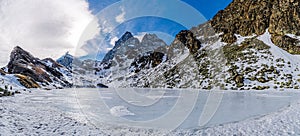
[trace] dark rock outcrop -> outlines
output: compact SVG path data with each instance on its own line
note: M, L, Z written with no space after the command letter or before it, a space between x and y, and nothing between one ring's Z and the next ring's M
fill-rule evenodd
M176 35L176 39L180 41L182 43L189 49L190 53L194 54L195 53L200 49L201 45L200 41L196 39L191 31L187 30L184 30L182 31L178 34Z
M103 84L99 83L97 85L98 88L109 88L109 87Z
M72 84L67 81L66 81L63 75L60 70L64 69L64 67L56 62L52 59L48 58L43 60L38 59L33 56L28 52L22 49L21 47L17 46L12 51L10 56L10 60L7 66L9 75L10 74L16 74L23 75L19 77L20 80L22 76L23 84L24 82L23 86L31 88L31 86L29 85L25 85L25 82L30 81L31 79L35 82L38 82L44 85L48 85L55 82L56 83L66 87L70 87L71 85ZM34 86L33 88L37 87L36 85L32 85ZM66 70L65 70L67 72L71 72ZM26 78L24 77L23 76L26 76Z
M188 30L183 30L177 34L175 39L171 45L170 46L168 52L168 57L171 58L175 55L182 54L183 54L184 50L187 49L189 50L189 53L194 54L201 48L201 42L197 39L196 38L192 32Z
M160 64L161 63L167 60L167 56L163 53L159 52L149 52L139 58L135 60L134 61L131 65L131 68L130 68L132 72L138 73L140 70L145 69L153 68Z

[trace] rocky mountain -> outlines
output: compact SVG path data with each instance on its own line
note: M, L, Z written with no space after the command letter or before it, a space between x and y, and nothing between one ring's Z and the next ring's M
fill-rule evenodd
M126 51L132 54L142 52L136 49L136 44L131 44L139 41L127 32L127 36L116 42L115 50L119 49L121 53L113 57L118 60L113 70L108 64L107 70L116 71L104 76L109 86L118 87L185 88L213 89L214 88L236 90L290 89L299 89L300 81L300 75L299 68L300 60L299 56L294 54L299 54L299 42L300 38L299 27L300 21L299 0L235 0L226 8L218 12L213 19L190 30L181 31L170 46L162 46L142 54L131 57L126 56ZM126 43L123 39L132 39ZM121 45L130 45L130 48ZM118 74L117 78L111 78ZM125 61L126 67L123 66ZM131 65L128 67L129 61ZM102 73L101 69L98 73ZM122 47L127 49L120 49Z
M160 56L164 56L163 61L159 61L155 67L149 68L138 69L138 71L134 71L131 73L124 75L124 79L118 82L121 87L138 87L167 88L165 87L171 88L176 87L178 75L186 75L185 79L191 81L193 80L193 75L197 72L196 68L198 67L194 60L200 53L201 43L200 41L196 39L192 32L187 30L184 30L177 34L175 39L171 45L166 47L165 50L162 51ZM143 63L137 63L141 66L146 62L150 62L146 59L144 59ZM143 56L138 59L139 61L148 56ZM186 61L190 58L191 60ZM174 83L173 80L176 80ZM152 52L155 53L156 51ZM135 64L136 62L132 63Z
M27 88L41 88L39 87L48 88L60 88L71 87L72 85L71 80L70 82L72 72L52 59L51 58L47 58L42 60L38 58L35 57L28 52L22 49L22 48L18 46L16 47L15 47L11 53L9 62L5 69L8 71L4 73L4 77L6 75L11 77L11 79L14 78L23 86Z
M70 55L68 51L66 54L62 56L58 59L55 61L58 63L71 70L72 68L72 66L74 58L71 54Z
M167 48L167 44L162 40L158 38L155 34L145 34L141 41L133 36L130 32L126 32L119 40L115 42L115 46L112 50L108 52L102 61L96 72L102 78L101 83L107 84L114 80L118 81L122 79L124 74L130 73L130 69L138 71L139 68L144 68L155 59L155 64L163 61L164 53L160 54L158 52L160 52ZM139 58L149 62L142 62ZM143 63L141 67L140 67L138 63ZM152 52L157 50L157 53Z
M98 78L94 76L95 70L95 69L99 62L95 60L85 59L87 60L82 60L79 58L73 56L68 52L55 61L57 62L57 63L65 67L69 70L72 71L71 82L72 82L72 86L76 88L81 88L85 87L86 88L106 88L108 87L94 80Z

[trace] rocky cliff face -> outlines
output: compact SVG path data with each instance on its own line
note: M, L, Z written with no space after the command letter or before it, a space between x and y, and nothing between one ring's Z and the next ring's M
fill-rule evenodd
M299 40L292 37L286 36L287 34L300 35L300 9L299 7L300 1L298 0L239 0L234 0L227 8L218 12L217 14L210 22L216 33L223 33L222 37L222 41L229 43L234 43L238 38L233 34L239 34L242 36L250 36L254 34L259 35L264 34L267 28L272 37L272 41L278 46L291 53L296 54L300 54Z
M142 69L149 69L153 68L166 61L167 61L167 55L161 52L157 52L153 51L155 52L149 52L141 56L136 58L132 63L130 68L131 72L139 73Z
M175 55L182 54L182 50L183 52L186 48L189 52L189 53L193 54L197 53L201 46L201 42L197 39L196 38L192 32L188 30L184 30L180 32L176 35L176 37L174 41L170 46L168 51L168 55L170 58Z
M34 88L42 86L47 87L51 86L54 87L70 87L71 83L65 77L70 76L71 72L61 65L57 63L57 62L50 58L48 58L41 60L33 56L28 52L17 46L18 47L15 47L11 53L10 60L7 66L8 70L8 74L16 74L19 79L20 79L20 83L24 86L28 88ZM35 84L38 83L38 85Z

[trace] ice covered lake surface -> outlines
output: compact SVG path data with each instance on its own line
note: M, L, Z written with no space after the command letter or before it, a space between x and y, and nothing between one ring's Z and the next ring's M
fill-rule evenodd
M243 121L249 119L262 117L282 110L289 106L290 104L299 100L300 94L297 90L283 91L207 91L195 90L147 89L86 89L71 89L50 91L49 93L40 93L25 98L34 101L48 101L59 109L74 116L78 117L78 114L73 113L79 109L81 116L85 118L90 123L100 128L106 124L114 126L126 126L140 128L147 128L173 130L174 129L185 129L204 128Z

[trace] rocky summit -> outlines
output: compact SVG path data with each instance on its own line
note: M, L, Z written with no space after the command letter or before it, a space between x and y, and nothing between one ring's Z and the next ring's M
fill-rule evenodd
M48 58L41 60L40 59L33 56L28 52L22 49L21 47L17 46L12 51L10 56L10 60L7 66L8 75L9 74L14 74L18 79L22 85L28 88L32 88L45 87L56 88L69 87L73 84L71 84L66 77L70 76L71 72L67 69L52 59Z

